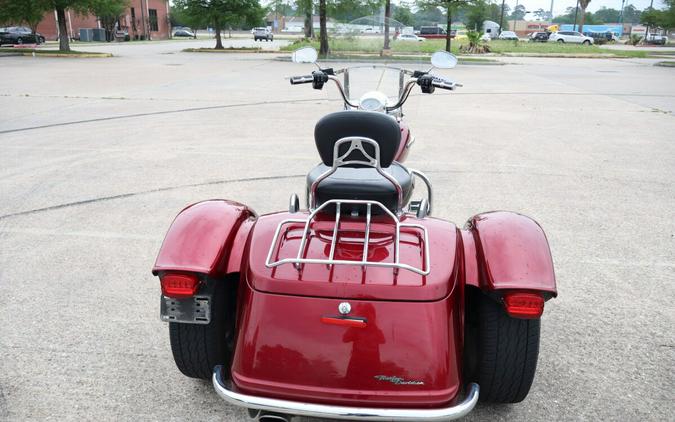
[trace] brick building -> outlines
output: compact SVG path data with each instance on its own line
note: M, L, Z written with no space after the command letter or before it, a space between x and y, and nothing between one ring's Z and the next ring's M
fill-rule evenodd
M131 39L168 39L171 31L169 17L169 0L130 0L130 4L118 21L118 30L127 31ZM71 38L79 38L80 28L101 28L100 22L94 15L80 15L70 10L66 10L66 18L68 31ZM37 29L47 40L58 40L58 26L56 12L52 11L45 14Z

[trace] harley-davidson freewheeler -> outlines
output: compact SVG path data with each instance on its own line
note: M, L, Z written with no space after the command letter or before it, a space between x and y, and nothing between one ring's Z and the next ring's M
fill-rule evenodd
M414 138L402 120L402 107L415 87L430 95L437 89L454 90L461 85L424 70L412 71L382 63L371 68L386 68L399 74L399 97L393 100L378 92L369 92L357 99L349 95L350 69L319 68L307 76L291 77L291 84L311 84L315 90L334 83L344 101L344 110L326 115L316 123L314 138L321 162L308 172L304 207L296 194L291 195L288 210L260 216L245 205L228 200L210 200L190 205L178 214L169 229L152 271L161 280L161 319L168 322L171 347L177 368L188 377L211 379L216 391L226 402L249 409L250 416L262 420L290 420L293 415L378 421L443 421L465 416L480 400L509 404L525 399L533 380L538 356L540 323L545 301L557 295L549 244L540 226L530 218L513 212L489 212L471 217L463 228L432 216L432 184L423 173L402 165ZM452 68L457 61L450 53L438 52L431 57L434 68ZM309 47L294 52L294 62L316 63L317 51ZM424 199L412 200L415 182L426 184Z

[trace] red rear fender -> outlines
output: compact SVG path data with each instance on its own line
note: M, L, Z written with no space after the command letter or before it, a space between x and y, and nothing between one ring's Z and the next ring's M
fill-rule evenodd
M464 251L466 283L480 288L484 291L520 290L542 292L545 298L557 296L557 290L552 259L547 239L541 227L533 219L516 213L500 211L476 215L469 220L465 229L461 231Z
M238 271L249 232L257 216L253 211L244 205L235 202L223 200L210 200L191 205L180 212L171 225L166 235L153 268L153 274L157 275L160 271L178 271L197 272L216 276Z

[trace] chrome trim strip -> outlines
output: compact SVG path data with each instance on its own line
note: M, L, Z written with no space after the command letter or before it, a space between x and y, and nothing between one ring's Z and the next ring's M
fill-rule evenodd
M466 416L476 405L479 395L479 386L475 383L469 384L465 399L454 406L436 409L398 409L355 407L308 403L247 395L235 392L226 386L222 376L223 367L219 365L214 368L212 380L216 393L229 404L246 408L309 417L328 418L348 420L383 421L410 422L414 421L433 422L439 422L453 420Z

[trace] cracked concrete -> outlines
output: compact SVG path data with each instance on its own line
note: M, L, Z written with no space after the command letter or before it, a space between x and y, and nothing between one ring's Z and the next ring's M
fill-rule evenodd
M304 192L302 176L319 161L312 141L313 125L323 114L341 108L334 88L316 92L308 86L290 86L284 77L310 72L312 67L273 60L274 54L217 55L177 53L185 44L91 46L115 51L116 58L78 60L3 56L0 100L0 287L0 420L245 420L245 412L226 406L207 383L182 377L172 362L166 326L159 321L159 284L149 273L164 233L177 212L191 202L218 197L240 201L263 213L287 208L289 194ZM542 324L540 359L533 388L525 402L510 406L479 405L468 420L670 420L673 416L675 296L675 143L675 88L672 69L654 67L651 60L606 60L507 58L518 66L460 66L443 74L465 84L461 91L412 96L405 113L417 140L409 158L408 166L428 172L435 187L434 214L461 224L474 213L505 208L533 216L543 227L551 243L560 295L548 304Z

